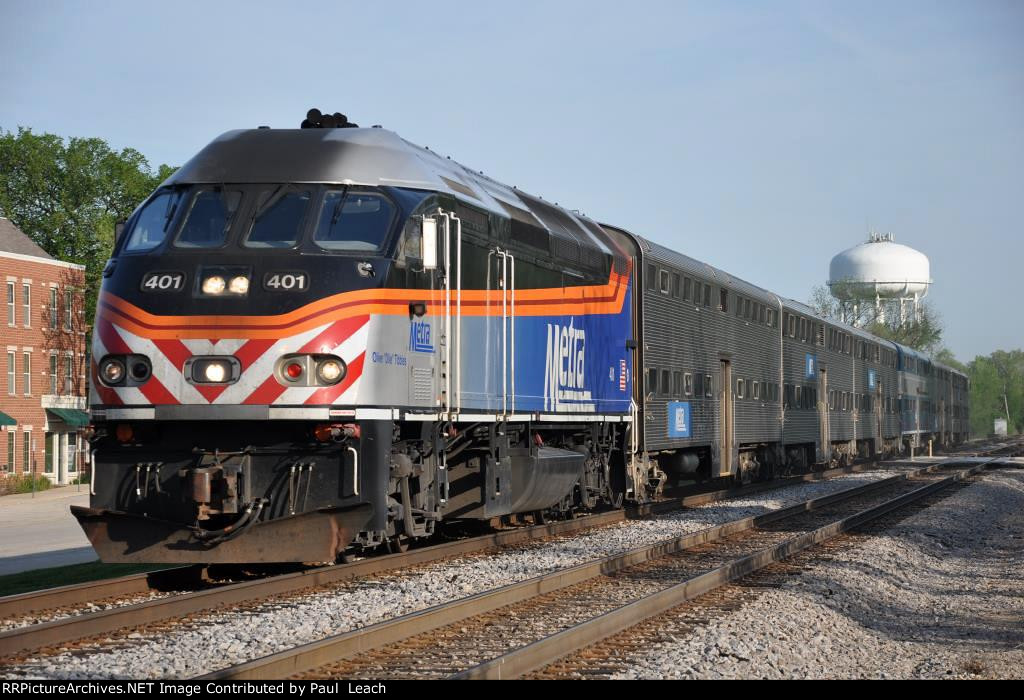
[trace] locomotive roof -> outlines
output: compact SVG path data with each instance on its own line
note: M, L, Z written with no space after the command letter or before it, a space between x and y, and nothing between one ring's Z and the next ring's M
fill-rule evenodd
M164 185L187 184L260 183L303 183L401 187L445 193L467 204L546 229L555 237L572 239L608 253L612 252L601 238L597 224L583 216L494 180L423 147L410 143L394 132L379 128L255 129L229 131L216 138L165 181Z

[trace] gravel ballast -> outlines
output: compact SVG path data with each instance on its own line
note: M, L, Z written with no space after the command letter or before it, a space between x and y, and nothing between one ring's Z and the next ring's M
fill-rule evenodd
M483 555L468 556L390 574L354 581L332 589L265 604L247 610L229 611L203 617L198 624L189 624L150 635L136 635L112 648L82 649L30 660L0 672L4 677L61 679L92 678L183 678L201 674L448 601L498 587L730 521L766 512L893 475L891 470L875 470L785 488L663 515L647 520L635 520L574 535Z
M1024 470L1005 470L986 473L937 503L887 527L884 531L851 537L848 543L821 554L807 553L801 575L780 577L780 586L763 591L739 609L716 617L706 624L679 630L669 618L657 624L663 638L624 664L627 670L614 676L624 678L1024 678Z

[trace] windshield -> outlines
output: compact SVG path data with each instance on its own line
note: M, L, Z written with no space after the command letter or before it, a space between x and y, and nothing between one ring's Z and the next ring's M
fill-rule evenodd
M181 191L165 191L155 196L142 210L139 214L130 236L125 245L125 250L134 252L150 250L160 245L165 239L181 198Z
M245 241L245 246L253 248L289 248L295 246L302 231L312 192L305 190L293 191L278 187L277 191L260 193L252 227Z
M376 193L341 190L328 190L324 197L314 238L315 243L322 248L330 250L344 250L360 252L373 252L380 249L389 231L394 211L394 207L388 199Z
M237 210L242 197L242 192L218 189L214 190L210 189L198 190L193 197L180 232L175 241L175 246L186 248L213 248L222 246L226 241L232 219Z
M136 215L121 250L128 253L147 253L166 246L182 250L257 249L283 253L292 250L308 253L379 253L385 248L399 211L398 204L384 192L340 186L300 184L259 185L237 184L220 185L205 184L158 191Z

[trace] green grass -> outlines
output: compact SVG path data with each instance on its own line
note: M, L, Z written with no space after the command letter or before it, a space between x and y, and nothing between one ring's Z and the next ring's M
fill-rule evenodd
M0 478L0 496L9 494L28 493L34 491L43 491L49 489L52 485L49 479L40 474L10 474Z
M4 596L85 582L119 577L166 568L169 565L115 564L104 564L98 561L87 563L40 569L0 576L0 596Z

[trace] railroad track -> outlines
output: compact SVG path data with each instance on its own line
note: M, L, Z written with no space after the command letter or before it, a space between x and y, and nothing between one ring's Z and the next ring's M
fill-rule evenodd
M766 514L737 521L539 577L345 633L203 676L207 679L255 679L287 677L404 678L503 678L520 676L745 575L926 496L985 468L999 457L957 459L960 469L936 464Z
M15 596L0 599L0 619L49 610L57 617L63 608L68 614L46 622L23 626L0 633L0 657L15 661L26 652L58 648L63 645L120 631L126 631L169 620L175 620L228 606L245 604L276 596L286 596L379 573L438 561L457 556L514 546L618 523L627 518L639 518L683 508L872 468L876 464L866 464L738 488L714 491L648 505L627 511L614 511L556 523L515 529L336 566L324 567L137 602L95 612L84 613L66 607L85 601L109 600L117 596L142 596L156 585L167 586L168 577L195 577L195 572L184 568Z

